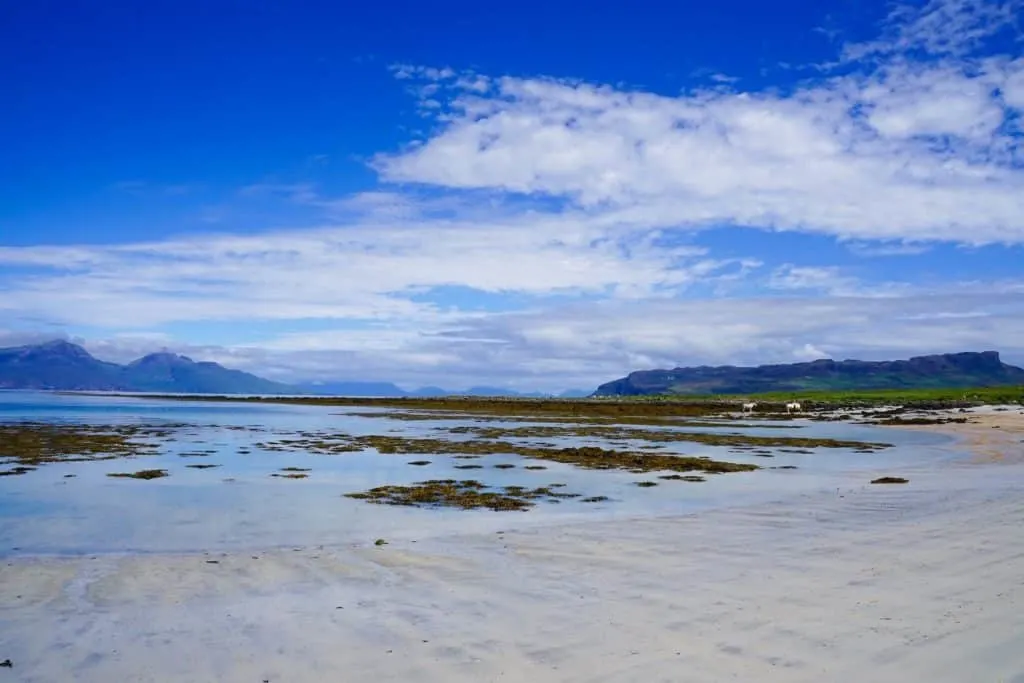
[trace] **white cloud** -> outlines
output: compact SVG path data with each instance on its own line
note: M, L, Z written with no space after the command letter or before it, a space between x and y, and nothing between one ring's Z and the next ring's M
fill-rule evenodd
M779 290L810 291L816 291L839 296L853 294L862 288L861 283L854 277L844 274L839 267L818 267L796 266L787 264L776 269L772 274L768 282L769 287Z
M67 339L67 335L61 331L20 330L12 329L0 328L0 348L6 348L38 344L57 339Z
M896 4L883 24L881 36L875 40L845 46L844 57L848 60L857 60L869 57L889 57L917 51L932 55L946 55L963 56L980 46L986 39L1007 29L1018 30L1024 3L1020 0L928 0L924 2Z
M931 245L919 243L895 242L849 242L844 245L851 252L860 256L914 256L928 253L931 249Z
M860 53L877 59L859 70L800 83L792 90L745 91L724 86L673 96L549 78L494 78L485 91L465 86L467 78L449 74L438 94L445 103L434 132L402 152L378 155L374 164L385 180L449 190L479 190L559 198L603 223L633 230L732 225L822 233L857 240L940 240L975 244L1024 242L1024 156L1018 119L1024 96L1024 60L1007 56L967 57L962 51L1009 24L1016 1L994 7L971 0L934 0L919 12L895 11L890 25L900 29ZM915 46L947 56L917 60L905 52ZM414 77L431 79L423 70Z
M423 217L414 201L404 200L394 212L384 197L374 196L348 205L370 210L353 225L300 231L292 230L253 236L206 236L160 242L104 246L50 247L0 247L0 264L32 268L31 274L7 278L0 311L39 315L62 323L98 325L114 328L147 328L170 322L214 320L294 320L306 318L399 320L422 323L440 320L450 314L442 301L423 296L436 287L456 286L493 294L518 293L535 297L558 294L638 298L678 293L696 282L712 282L719 270L728 278L731 266L751 267L744 259L714 259L695 247L661 244L658 231L619 231L572 212L560 216L517 213L502 215L492 210L487 224L472 220L472 215L457 220Z
M1014 107L1020 111L1024 111L1024 59L1018 59L1007 67L1005 80L999 84L1001 89L1004 100L1008 106Z
M994 79L979 75L968 75L956 69L931 66L913 68L903 65L888 70L878 81L864 88L861 94L863 103L871 109L867 120L881 135L892 138L908 138L916 136L958 136L985 144L1004 120L1004 108L993 92L995 85Z

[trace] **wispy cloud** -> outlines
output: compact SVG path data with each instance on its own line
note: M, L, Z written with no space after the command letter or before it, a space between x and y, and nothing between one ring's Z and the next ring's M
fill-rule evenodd
M441 131L402 153L378 156L376 166L387 181L457 189L483 189L560 198L611 223L640 228L733 225L824 233L854 239L942 240L971 243L1024 242L1024 154L1020 146L1016 85L1024 61L986 61L984 70L933 62L892 64L867 74L824 78L791 92L698 91L675 98L603 86L546 79L501 78L496 95L481 96L452 86Z
M916 52L934 55L964 56L980 46L985 40L1003 31L1019 31L1024 4L1021 0L928 0L915 3L902 2L895 5L882 25L882 35L873 41L845 45L844 58L848 60L858 60L870 57L899 57Z
M927 253L932 249L931 245L919 243L891 242L850 242L845 245L852 253L862 256L872 257L877 256L881 257L892 256L914 256Z
M374 197L365 202L372 209L358 224L301 231L295 230L251 236L216 236L114 246L0 248L0 264L34 268L31 274L1 280L6 291L0 310L41 312L73 324L95 324L118 328L145 327L178 321L328 318L433 320L444 314L438 303L423 302L422 293L438 287L459 286L487 293L519 293L532 296L566 295L634 298L683 292L692 282L713 280L717 271L737 263L737 259L713 259L696 247L662 244L657 233L621 232L581 215L490 214L489 222L425 218L414 211L415 203L404 200L405 218L394 218L384 197Z

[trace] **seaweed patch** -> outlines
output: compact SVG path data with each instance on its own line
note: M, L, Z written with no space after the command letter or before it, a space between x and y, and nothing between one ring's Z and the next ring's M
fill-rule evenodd
M909 483L909 479L904 478L900 477L895 477L887 476L872 480L870 484L904 484Z
M682 481L695 483L707 481L705 477L696 475L687 475L673 474L671 475L664 475L659 477L659 479L666 480Z
M169 476L167 471L162 469L149 469L128 473L108 473L107 476L114 478L127 478L144 480L148 480L166 477Z
M364 492L343 494L347 497L378 504L432 508L487 509L498 511L525 511L539 501L556 502L561 499L579 497L579 494L556 492L550 487L530 488L519 486L508 486L495 490L476 480L443 479L423 481L407 486L392 485L376 487Z

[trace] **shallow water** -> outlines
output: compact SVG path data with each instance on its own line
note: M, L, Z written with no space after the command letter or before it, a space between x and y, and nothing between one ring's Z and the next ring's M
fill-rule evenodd
M0 477L0 555L187 552L364 543L375 538L420 538L466 531L485 531L589 519L679 514L709 508L776 500L796 493L865 484L878 470L897 475L930 467L959 454L949 438L926 432L798 420L783 429L758 427L738 429L725 423L713 432L808 437L892 443L895 447L874 453L857 453L847 449L819 448L812 454L790 454L771 449L775 457L765 458L724 447L681 441L650 452L703 456L734 462L751 462L766 468L793 465L800 469L709 475L704 483L661 481L653 474L578 469L564 464L496 454L465 461L446 455L380 455L374 450L328 455L260 450L255 444L315 431L442 438L442 428L476 423L471 415L460 421L411 421L351 415L369 409L298 405L223 403L0 391L0 422L35 421L95 424L183 424L171 442L161 442L160 455L92 462L46 464L24 475ZM508 512L420 509L374 505L342 495L376 486L442 478L477 479L490 486L566 484L564 491L612 499L596 505L569 498L559 504L541 503L527 512ZM597 445L614 448L609 442L592 436L508 440L542 441L563 446ZM148 481L109 478L107 473L166 468L170 477ZM271 477L285 467L311 468L308 479L294 480ZM656 488L637 488L637 481L658 481ZM457 464L480 464L484 469L458 470ZM217 464L213 469L189 469L193 464ZM524 470L524 465L545 465L546 470ZM517 465L512 469L494 469L499 462ZM407 463L426 459L432 464L420 467ZM204 449L215 452L201 456L187 455Z

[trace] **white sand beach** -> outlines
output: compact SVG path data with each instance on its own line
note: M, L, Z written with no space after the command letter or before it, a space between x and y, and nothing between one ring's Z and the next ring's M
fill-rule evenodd
M972 417L972 423L927 427L963 434L983 462L960 461L937 470L876 473L908 476L909 485L871 485L859 476L843 489L789 497L776 503L655 519L627 519L517 530L513 514L504 533L458 536L327 549L305 548L227 555L158 555L6 560L0 569L0 660L11 658L14 667L0 670L0 682L223 681L233 683L310 683L316 681L541 682L721 681L1024 682L1024 495L1024 419L1015 412L994 412Z

